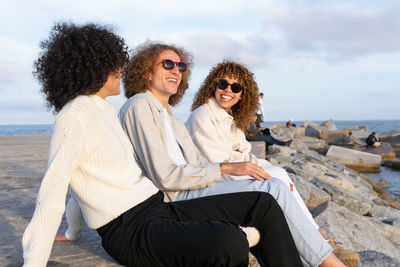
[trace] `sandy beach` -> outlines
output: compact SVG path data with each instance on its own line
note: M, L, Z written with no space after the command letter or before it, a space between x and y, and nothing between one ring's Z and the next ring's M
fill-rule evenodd
M0 136L0 230L1 234L0 243L0 266L22 266L23 262L21 241L23 233L34 211L36 195L38 190L46 168L49 144L50 140L50 135L46 134L39 134L37 135L28 135ZM78 241L69 243L55 243L47 266L120 266L113 261L105 252L100 245L101 241L96 232L85 227ZM62 230L66 230L66 223L64 218L60 228Z

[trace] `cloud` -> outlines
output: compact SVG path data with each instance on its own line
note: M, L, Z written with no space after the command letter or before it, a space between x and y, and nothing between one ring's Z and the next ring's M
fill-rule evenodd
M348 60L365 55L394 53L400 51L400 12L400 5L396 4L385 9L380 9L356 7L352 7L341 5L327 5L295 9L264 10L263 19L263 28L265 32L273 30L281 33L287 43L290 50L294 53L309 55L325 58L329 60Z
M16 111L20 112L27 111L35 113L36 112L43 112L47 111L47 109L44 102L39 98L41 97L33 98L25 98L19 97L17 98L12 98L0 100L0 110L1 112L10 111Z

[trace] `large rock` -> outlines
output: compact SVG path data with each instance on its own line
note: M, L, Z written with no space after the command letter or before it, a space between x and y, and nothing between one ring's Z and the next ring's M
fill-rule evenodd
M328 145L333 145L348 146L352 145L352 141L350 137L351 137L348 130L322 130L320 133L320 138L324 140L325 140Z
M310 211L316 209L325 203L326 203L331 200L331 196L326 192L322 190L313 184L308 182L304 179L303 179L299 176L289 173L289 175L296 186L296 187L298 191L305 203L307 207Z
M387 258L368 259L374 264L368 266L390 266L385 263L400 262L400 253L399 244L391 239L390 237L397 238L390 232L393 230L391 226L380 222L370 217L361 216L351 212L349 210L334 203L330 202L328 207L322 214L315 218L323 233L329 238L341 243L343 247L359 252L361 252L361 261L363 261L363 251L374 251L386 256Z
M328 151L326 156L331 159L336 161L350 168L360 172L380 172L380 168L382 160L382 157L379 155L375 155L370 153L362 152L357 150L351 149L335 146L331 146Z
M367 146L366 142L357 137L353 135L351 135L350 138L351 141L354 146L365 147Z
M400 135L400 132L396 130L390 130L392 131L382 132L377 134L381 141L384 141L390 138L395 137Z
M292 143L289 148L276 146L275 154L272 155L268 154L267 158L272 164L281 166L290 174L295 175L294 181L296 185L298 180L306 181L316 186L329 194L334 202L339 204L361 215L368 213L373 205L374 192L371 185L359 177L356 172L348 169L344 166L318 154L314 151L309 150L305 145L298 141ZM296 149L297 153L290 152L290 149ZM308 199L308 195L304 194L304 199Z
M315 137L305 136L295 136L294 139L295 140L301 141L303 143L310 149L314 150L321 154L326 154L326 151L327 153L329 147L325 141L321 139Z
M320 138L320 135L323 129L319 125L315 124L313 124L309 123L305 128L305 135L308 136L313 137Z
M294 137L299 136L304 136L305 134L305 128L303 127L289 127L291 128L287 128L292 134Z
M388 167L398 170L400 170L400 163L399 161L391 160L384 160L382 163L382 165Z
M355 146L354 145L353 149L360 151L369 153L377 155L379 155L382 157L382 161L387 160L396 160L396 153L392 146L389 143L385 142L381 142L381 145L378 147Z
M345 127L344 130L355 131L359 131L368 132L369 130L368 131L368 126L352 126L350 127Z
M350 131L352 135L353 136L361 140L365 141L365 140L370 134L370 132L358 130L350 130Z
M335 124L332 119L329 120L321 124L320 126L325 127L329 130L338 130L337 126Z
M396 135L398 136L393 136L386 139L385 138L385 142L387 142L391 144L394 149L397 156L400 157L400 135Z

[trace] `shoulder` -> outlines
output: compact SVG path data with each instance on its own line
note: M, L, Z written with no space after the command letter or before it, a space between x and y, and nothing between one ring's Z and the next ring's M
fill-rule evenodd
M207 104L204 104L194 110L190 115L187 121L186 122L186 126L189 130L192 133L200 129L205 127L213 121L213 115L210 109Z
M142 94L137 94L127 99L127 100L123 105L120 110L119 113L120 116L123 116L128 113L136 113L145 112L149 110L150 108L150 104L147 98Z
M95 103L91 100L89 96L80 95L73 99L68 102L60 111L57 115L56 119L60 120L62 118L75 117L80 118L82 121L86 118L91 116L91 114L95 112L96 108L96 107Z
M206 103L197 108L192 112L187 121L187 123L192 123L194 122L203 120L212 116L212 113L207 103Z

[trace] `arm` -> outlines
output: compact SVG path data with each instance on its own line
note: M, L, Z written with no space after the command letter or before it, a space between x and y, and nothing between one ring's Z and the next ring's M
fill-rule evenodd
M192 117L188 120L187 125L189 130L192 134L194 143L203 155L211 162L221 162L221 174L224 175L226 174L236 176L249 175L258 180L271 179L271 176L263 170L262 166L257 165L255 156L249 153L250 148L246 147L251 145L246 140L243 131L237 131L237 132L242 140L236 151L232 151L232 144L227 144L221 141L222 138L228 138L225 136L223 137L219 135L219 131L211 120L212 119L202 117L198 121L196 117ZM241 142L245 142L243 149ZM245 151L240 151L242 149Z
M83 145L82 128L79 121L69 118L67 126L63 121L63 118L58 118L54 128L50 149L48 167L45 175L42 181L36 201L36 207L32 218L24 233L22 241L24 252L24 266L46 266L49 257L56 232L60 224L65 208L65 200L69 182L74 170L77 166Z
M180 166L176 165L173 160L169 158L166 146L163 139L162 133L164 127L155 116L149 104L144 99L140 99L119 114L122 126L132 143L135 151L136 157L140 162L140 164L148 176L159 189L168 191L181 190L198 189L215 183L221 180L220 168L218 163L207 163L189 164Z
M77 240L78 236L82 229L84 225L84 220L79 206L72 194L69 200L68 201L66 211L66 218L68 226L68 228L66 232L62 232L57 234L54 241L57 242L64 242L73 241Z
M68 226L68 228L66 232L62 232L58 233L57 234L54 241L57 242L66 242L73 241L77 240L78 236L82 229L84 225L84 221L80 208L75 199L72 195L68 201L66 211L66 218Z

